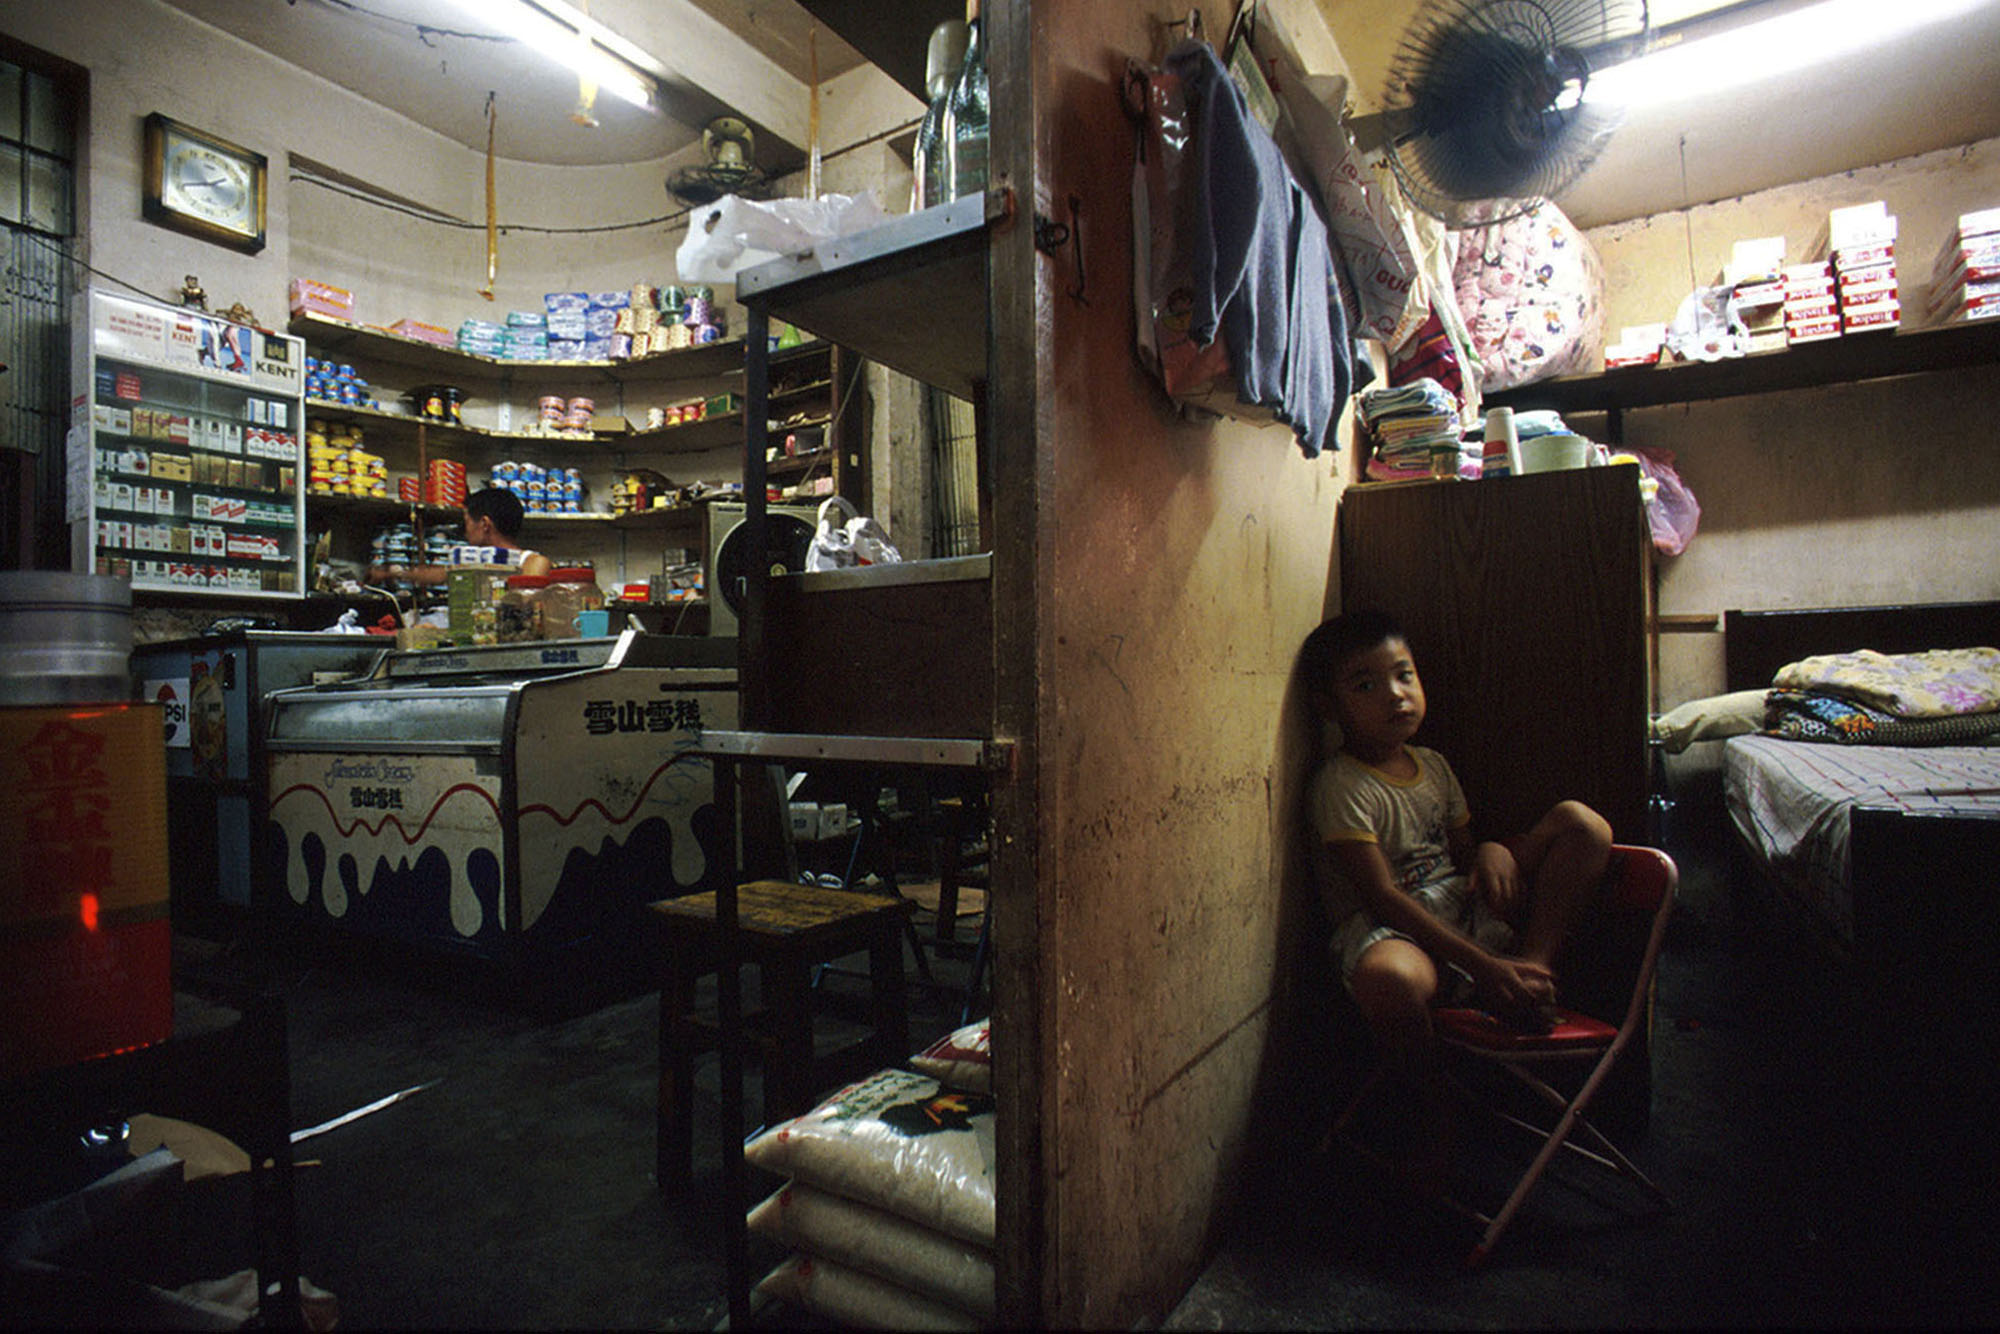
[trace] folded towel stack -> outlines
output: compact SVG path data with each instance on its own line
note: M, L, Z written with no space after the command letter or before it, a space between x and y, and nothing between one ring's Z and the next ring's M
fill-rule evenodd
M1450 447L1458 453L1457 475L1470 478L1479 477L1481 444L1463 439L1457 398L1436 380L1426 377L1392 388L1367 389L1357 396L1357 415L1374 444L1365 472L1372 480L1402 480L1431 476L1431 451L1435 447Z

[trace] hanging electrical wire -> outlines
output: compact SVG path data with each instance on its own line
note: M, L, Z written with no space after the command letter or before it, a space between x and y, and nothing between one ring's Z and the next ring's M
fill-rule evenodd
M478 230L486 224L457 218L438 211L409 204L326 177L294 162L288 173L288 181L320 188L373 206L436 225L467 230ZM498 229L502 234L585 235L633 230L676 223L688 217L693 208L682 208L668 213L626 222L576 226L550 226L502 222ZM914 130L921 120L913 119L889 127L822 156L826 161Z

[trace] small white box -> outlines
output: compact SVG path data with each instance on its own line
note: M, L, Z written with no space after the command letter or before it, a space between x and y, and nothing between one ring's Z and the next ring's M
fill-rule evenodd
M818 836L823 839L844 836L849 830L849 813L845 803L822 803L819 808Z
M819 823L820 807L814 802L790 802L789 807L790 829L792 839L802 841L813 841L819 837Z
M1854 247L1892 243L1897 237L1897 218L1887 213L1885 201L1876 200L1864 204L1829 210L1827 230L1828 251L1839 251Z

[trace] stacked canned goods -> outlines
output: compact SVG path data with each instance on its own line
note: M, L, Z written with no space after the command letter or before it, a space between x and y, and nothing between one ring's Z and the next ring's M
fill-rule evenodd
M316 419L308 419L307 436L308 491L313 494L386 498L388 494L386 462L382 457L362 448L360 427Z
M344 406L378 409L380 405L373 395L366 379L356 375L352 366L307 355L306 360L305 394L308 398L329 403L338 403Z
M461 535L457 528L449 525L428 527L420 538L415 527L410 522L401 522L384 528L371 539L371 564L378 566L398 566L407 567L422 564L449 564L452 548L460 541Z
M504 461L491 466L488 484L512 491L521 500L525 510L530 514L582 513L583 489L579 469L572 467L548 468L535 463Z

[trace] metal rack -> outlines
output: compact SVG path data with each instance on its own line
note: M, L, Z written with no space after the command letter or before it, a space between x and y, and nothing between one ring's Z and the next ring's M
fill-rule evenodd
M705 737L703 753L717 761L717 793L738 788L724 773L735 763L919 764L961 771L1005 768L1006 748L993 742L991 561L974 558L775 578L763 567L750 569L738 642L744 732ZM877 362L979 403L988 374L988 225L1007 215L1009 195L998 191L958 199L739 273L736 298L747 307L745 421L762 426L769 405L769 328L774 316ZM716 901L726 1275L731 1328L742 1328L750 1317L744 1201L741 943L735 882L727 877ZM764 549L766 473L762 430L746 428L744 486L751 551ZM821 663L810 692L781 690L782 661ZM870 700L929 697L930 708L907 712L871 707ZM874 627L893 625L900 642L884 643ZM960 686L940 703L935 683L948 681Z

